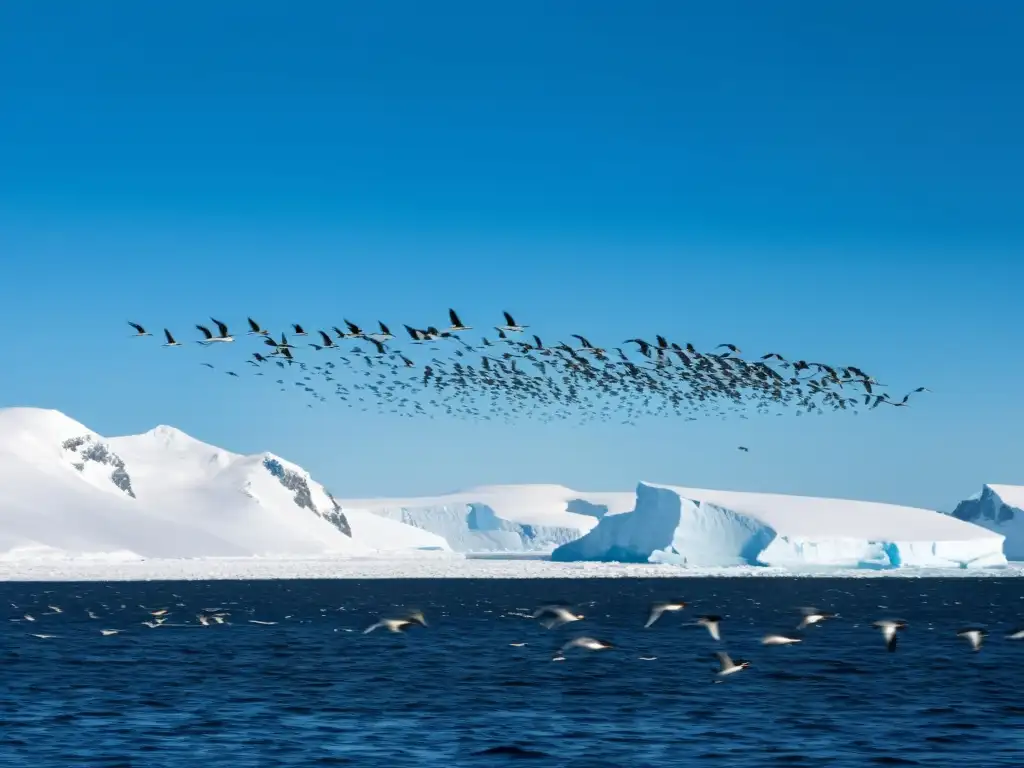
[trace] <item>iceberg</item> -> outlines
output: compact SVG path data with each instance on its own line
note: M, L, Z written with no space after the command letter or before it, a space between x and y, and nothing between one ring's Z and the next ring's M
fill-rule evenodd
M556 547L575 540L592 529L605 515L614 515L633 509L635 496L632 492L580 492L560 485L525 484L479 486L456 493L430 497L383 499L354 499L338 501L345 514L359 510L442 536L452 550L463 553L549 553Z
M890 569L912 567L978 568L1007 565L1001 534L932 510L861 501L685 488L642 482L637 487L634 511L605 515L587 534L552 551L553 561L614 561L636 563L667 563L690 566L771 566L791 569L830 568Z
M1013 561L1024 561L1024 486L993 484L987 484L976 494L960 502L951 514L955 518L972 523L1004 536L1005 540L1004 551L1007 558Z
M0 408L0 559L21 561L72 558L103 558L112 562L156 558L365 556L386 552L449 549L443 538L423 530L366 514L346 515L330 493L303 469L273 454L239 455L202 442L170 426L159 426L141 435L105 438L58 411L30 408Z

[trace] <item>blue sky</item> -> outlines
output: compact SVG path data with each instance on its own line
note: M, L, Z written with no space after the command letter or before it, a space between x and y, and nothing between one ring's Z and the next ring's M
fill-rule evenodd
M1018 53L1024 7L1010 3L909 2L900 4L523 2L503 7L471 2L140 4L125 0L47 7L18 0L0 6L0 314L6 333L0 404L56 407L104 434L137 432L165 422L235 451L272 450L303 465L339 495L431 493L484 482L560 482L586 489L627 489L640 479L700 486L845 496L947 507L985 482L1022 483L1021 331L1024 147L1023 64ZM750 352L770 351L861 366L899 392L924 384L936 390L907 409L880 409L869 416L643 423L641 427L474 423L373 418L338 407L313 410L272 390L203 373L193 349L183 357L127 337L126 319L186 331L212 314L238 323L251 313L268 326L337 324L343 318L440 325L450 305L476 324L495 322L506 307L548 338L582 332L607 344L658 332L702 346L731 340Z

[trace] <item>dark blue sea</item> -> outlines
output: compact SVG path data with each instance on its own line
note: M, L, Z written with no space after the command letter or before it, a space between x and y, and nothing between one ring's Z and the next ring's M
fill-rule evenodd
M0 584L0 766L260 766L708 766L934 766L938 768L1024 767L1024 642L1005 638L1024 621L1024 579L875 579L690 578L686 579L261 581ZM794 632L802 605L839 613L838 618L803 631L800 645L767 648L759 643L765 632ZM572 602L585 619L551 631L519 615L552 600ZM361 631L378 618L410 608L422 609L429 626L400 634ZM550 660L563 640L584 633L614 643L611 651L569 651L563 663ZM897 617L909 622L894 653L889 653L872 620ZM680 597L692 605L643 629L650 601ZM751 667L715 685L716 649L753 662ZM977 654L955 632L966 625L985 626L990 634ZM723 615L721 643L691 621L702 612ZM196 614L217 608L228 615L222 624L200 625ZM151 629L141 623L165 608L165 624ZM104 637L100 629L124 630Z

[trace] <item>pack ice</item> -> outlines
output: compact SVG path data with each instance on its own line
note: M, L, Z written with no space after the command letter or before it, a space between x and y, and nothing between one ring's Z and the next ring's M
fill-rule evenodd
M0 558L27 560L92 556L104 559L235 557L357 556L397 550L448 549L444 539L423 530L359 511L344 512L331 495L301 468L270 453L240 455L203 443L172 427L160 426L144 434L106 439L58 411L31 408L0 409Z
M589 533L554 550L552 559L563 561L591 560L633 562L664 562L697 566L758 565L800 568L829 566L851 568L948 567L973 568L1007 565L1001 534L935 511L880 503L771 494L717 491L641 483L637 487L635 511L605 516Z
M1024 486L989 484L984 486L980 492L960 502L951 514L956 518L975 524L1005 536L1004 553L1010 561L1024 561Z
M431 497L380 499L352 499L339 501L344 512L361 511L428 531L443 537L454 551L468 553L509 552L514 553L531 552L548 553L558 546L577 539L590 530L607 514L617 514L633 509L635 497L632 492L580 492L560 485L525 484L479 486L455 493Z

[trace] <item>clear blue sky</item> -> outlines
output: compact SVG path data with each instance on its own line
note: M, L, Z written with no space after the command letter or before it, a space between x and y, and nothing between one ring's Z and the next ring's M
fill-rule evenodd
M14 0L0 6L0 310L4 333L0 404L56 407L104 434L137 432L165 422L235 451L271 450L303 465L339 495L431 493L484 482L560 482L585 489L629 489L640 479L700 486L845 496L948 507L986 482L1024 483L1022 428L1024 237L1023 5L1015 3L587 2L452 3L106 2L51 4ZM659 332L701 346L733 340L741 347L860 365L899 392L924 383L936 391L907 409L881 409L862 417L645 422L642 426L501 425L375 418L336 407L307 410L298 399L209 373L187 358L128 337L127 319L186 331L212 314L236 322L251 313L268 326L337 324L342 318L440 325L449 305L481 325L508 307L548 338L581 331L604 343Z

